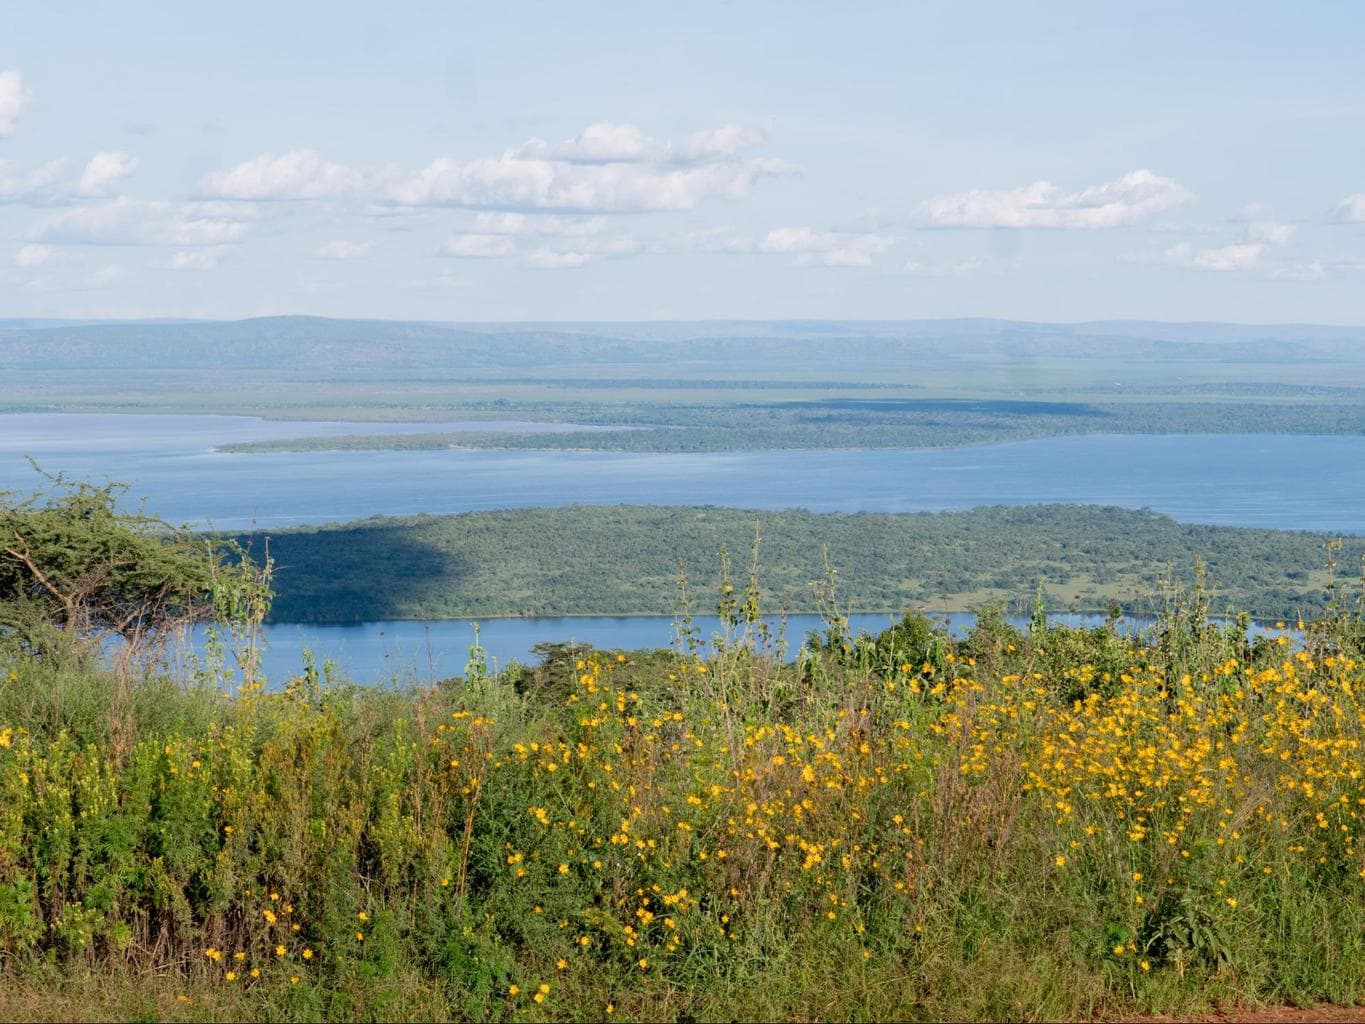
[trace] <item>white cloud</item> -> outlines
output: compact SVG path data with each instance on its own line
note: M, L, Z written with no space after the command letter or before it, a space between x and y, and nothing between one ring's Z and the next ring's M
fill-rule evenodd
M60 191L58 185L69 170L67 161L59 159L47 162L31 169L21 170L11 162L0 160L0 202L11 201L40 201L55 197Z
M676 157L684 160L695 161L735 157L742 150L767 143L767 133L759 130L733 125L726 125L712 130L695 133L676 150Z
M153 245L184 247L222 244L239 241L247 232L255 211L244 207L237 215L218 204L174 204L162 201L133 200L121 197L103 204L79 207L50 216L37 224L28 234L30 241L73 244Z
M28 244L21 247L16 253L13 261L15 266L23 268L33 268L56 265L62 261L59 253L52 245Z
M640 163L589 164L525 157L509 151L498 158L461 162L450 159L435 160L416 175L393 184L388 191L389 199L401 205L435 205L497 210L537 210L593 213L673 211L690 210L707 197L743 198L758 180L792 173L795 169L781 160L751 160L680 167Z
M1127 173L1117 180L1067 194L1051 182L1039 181L1018 189L998 191L977 190L934 197L921 204L920 215L930 225L942 227L1096 229L1131 225L1151 215L1192 201L1193 194L1171 179L1159 176L1144 168Z
M312 254L315 259L338 260L349 260L362 258L370 253L376 245L373 241L359 242L347 240L334 240L321 246Z
M437 251L439 255L461 258L473 258L477 259L498 258L513 255L516 251L516 244L512 239L504 235L474 233L454 234L444 242Z
M1263 242L1282 246L1291 241L1296 231L1296 226L1270 221L1257 221L1248 225L1247 236L1250 241L1257 242Z
M77 193L82 196L97 196L105 194L108 185L115 181L132 174L138 166L139 161L125 152L99 152L87 163L77 185Z
M1193 269L1225 272L1250 270L1259 266L1262 258L1271 246L1283 247L1291 242L1296 232L1296 226L1267 219L1270 211L1262 204L1253 203L1244 208L1237 220L1245 223L1238 239L1230 244L1200 247L1184 242L1168 248L1155 258L1143 255L1120 257L1123 262L1156 263ZM1246 222L1247 217L1259 218ZM1283 276L1277 271L1274 276Z
M904 271L911 274L929 276L950 276L969 273L983 267L986 262L978 257L961 261L944 263L927 263L916 260L910 260L904 266Z
M1358 193L1349 196L1342 200L1333 210L1331 219L1341 223L1365 223L1365 193Z
M1265 242L1244 242L1213 248L1196 249L1187 243L1182 243L1166 250L1157 262L1188 268L1221 272L1246 270L1256 268L1266 248Z
M0 71L0 138L6 138L12 135L15 130L19 114L31 99L31 94L23 88L22 73L16 70Z
M1285 266L1275 271L1271 276L1277 279L1300 281L1314 281L1345 274L1357 274L1365 272L1365 262L1338 259L1330 260L1316 258L1307 262Z
M895 242L892 237L877 234L827 231L822 232L803 226L777 228L758 239L737 239L721 243L716 251L796 255L798 264L807 265L818 263L828 266L869 266L873 257L887 250Z
M217 269L224 257L236 247L233 246L217 246L204 248L174 251L164 265L165 269L188 271L211 271Z
M1272 277L1276 279L1302 281L1308 281L1321 280L1327 276L1327 269L1321 260L1316 259L1305 263L1292 265L1280 268L1273 273Z
M591 125L578 135L555 146L548 146L540 140L531 140L522 148L528 155L541 156L549 155L557 159L592 163L636 161L658 156L661 148L635 125L603 122Z
M531 139L516 150L517 155L534 159L546 159L585 163L655 162L660 163L689 163L732 159L743 150L767 143L767 133L757 129L728 124L711 130L695 132L680 144L661 143L648 136L637 125L606 122L592 124L577 136L552 145L540 139Z
M542 249L531 252L526 259L527 266L542 269L567 269L580 267L588 263L592 258L591 254L577 251L554 251L546 249Z
M199 183L202 196L224 199L299 200L353 196L369 201L371 214L381 202L398 207L450 206L478 210L520 212L604 213L689 210L708 197L743 197L761 179L795 173L798 169L778 159L738 159L740 151L765 140L761 132L731 125L695 134L678 147L654 141L634 125L601 122L554 146L536 138L496 156L465 161L439 158L416 172L401 173L392 167L364 169L331 162L315 151L301 148L280 155L264 154L228 170L206 174Z
M206 196L224 199L270 200L331 198L361 191L367 184L366 175L357 169L328 161L314 150L300 149L278 155L264 154L226 171L207 174L200 180L200 191Z

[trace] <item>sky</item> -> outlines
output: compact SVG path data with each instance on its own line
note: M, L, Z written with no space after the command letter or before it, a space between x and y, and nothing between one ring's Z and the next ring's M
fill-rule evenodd
M372 3L246 0L228 5L0 0L0 317L241 317L284 313L456 321L996 317L1060 321L1116 318L1365 324L1365 3L1333 2L970 3L628 2Z

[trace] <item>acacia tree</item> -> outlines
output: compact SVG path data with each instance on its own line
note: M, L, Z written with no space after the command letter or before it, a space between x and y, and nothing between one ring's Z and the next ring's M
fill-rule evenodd
M87 655L112 638L120 639L119 660L122 669L184 627L215 619L248 617L258 624L269 602L269 562L258 568L234 542L201 536L144 513L121 511L118 502L128 492L125 484L95 485L47 475L49 489L21 498L0 491L0 640L32 656L51 658Z

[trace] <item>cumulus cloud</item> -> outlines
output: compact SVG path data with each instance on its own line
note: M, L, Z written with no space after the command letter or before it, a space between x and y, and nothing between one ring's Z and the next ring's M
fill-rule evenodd
M477 233L464 233L450 236L438 249L438 255L460 258L483 259L507 257L516 253L516 243L506 235Z
M590 126L578 135L555 145L550 145L539 139L531 139L521 147L520 153L534 157L551 157L562 160L588 163L636 161L659 156L662 147L647 136L636 125L601 122Z
M1021 188L999 191L976 190L934 197L921 204L919 214L926 223L938 227L1093 229L1129 226L1149 216L1192 201L1193 194L1173 180L1141 168L1103 184L1068 193L1055 184L1040 180Z
M118 180L132 174L138 167L139 161L124 151L98 152L86 165L77 184L77 193L82 196L91 197L105 194L109 185Z
M203 195L214 198L238 200L298 200L332 198L359 192L367 183L365 173L355 168L328 161L314 150L298 149L280 155L264 154L225 171L210 173L201 179L200 190Z
M75 174L71 162L65 159L55 159L31 168L22 168L10 162L0 160L0 202L20 202L35 205L61 204L76 198L93 198L104 195L110 184L132 173L138 167L138 160L124 152L100 152L87 162L79 175Z
M1165 250L1158 262L1170 265L1202 270L1226 272L1252 269L1256 267L1267 247L1265 243L1255 242L1244 242L1213 248L1197 249L1187 243L1182 243Z
M734 125L726 125L713 130L694 133L675 152L676 158L684 160L702 160L732 158L743 150L765 144L767 140L767 132Z
M1262 242L1282 246L1291 241L1296 231L1296 226L1272 221L1257 221L1248 225L1247 232L1248 239L1253 242Z
M31 99L31 95L23 86L22 73L16 70L0 71L0 138L8 138L15 131L19 114Z
M893 244L894 240L887 236L865 233L819 232L807 227L786 227L772 230L759 241L756 251L764 253L796 254L801 264L821 263L827 266L869 266L874 256L883 252Z
M1310 281L1321 280L1327 276L1327 269L1322 260L1316 259L1305 263L1295 264L1277 269L1271 276L1276 279L1300 281Z
M56 265L61 262L60 252L51 245L28 244L21 247L16 253L13 261L15 266L27 269Z
M873 258L891 247L896 240L886 235L839 231L817 231L807 226L793 226L774 229L759 237L726 237L723 233L707 232L690 237L688 247L707 252L794 255L799 265L822 264L826 266L862 267L870 265Z
M400 205L434 205L496 210L535 210L592 213L679 211L694 209L702 200L713 197L743 198L758 180L792 173L795 169L781 160L767 159L679 166L646 163L615 163L587 164L555 159L529 158L510 151L497 158L462 162L444 158L433 162L417 174L391 185L387 197Z
M373 241L359 242L347 240L334 240L323 245L314 251L313 257L317 259L334 260L349 260L362 258L370 253L376 245Z
M1359 274L1365 271L1365 264L1359 261L1338 259L1330 260L1315 258L1306 262L1288 265L1277 269L1271 276L1276 279L1296 281L1314 281L1345 274Z
M659 243L643 243L636 239L628 237L590 237L580 236L549 239L527 255L526 262L528 266L545 269L557 269L579 267L600 257L612 258L629 256L645 252L658 254L669 251L666 245Z
M185 271L211 271L217 269L224 257L236 247L230 246L217 246L207 248L180 250L172 253L164 265L166 269Z
M541 269L569 269L581 267L592 260L592 254L576 251L557 251L546 249L540 249L529 253L526 259L526 266Z
M301 148L280 155L264 154L227 170L204 175L199 190L206 197L234 200L303 200L353 196L366 199L374 209L384 203L398 207L447 207L527 213L603 213L689 210L711 197L743 197L761 179L796 173L796 167L774 158L740 158L741 151L765 140L763 133L733 125L697 133L678 146L655 141L634 125L601 122L555 145L535 138L498 156L466 160L439 158L418 171L403 173L392 167L368 170L329 161L316 151Z
M1259 266L1264 255L1273 247L1287 246L1296 234L1296 226L1268 219L1269 211L1263 204L1253 203L1244 208L1237 220L1245 223L1236 241L1220 246L1197 246L1184 242L1166 249L1157 256L1134 256L1120 257L1123 262L1156 263L1199 270L1227 272L1251 270Z
M220 204L175 204L163 201L135 200L122 197L102 204L78 207L55 214L38 223L29 233L30 241L71 244L162 245L177 247L195 247L236 242L245 236L255 212L248 209L233 211L223 209Z
M1331 219L1340 223L1365 223L1365 193L1358 193L1349 196L1342 200L1333 210Z
M516 150L517 155L537 159L548 159L586 163L654 162L663 163L688 163L732 159L744 150L766 144L767 132L748 127L729 125L694 133L680 144L660 142L648 136L636 125L601 122L590 126L578 135L553 145L540 139L531 139Z
M69 169L67 161L59 159L50 161L33 168L23 169L8 161L0 160L0 202L39 202L55 198L62 191L61 184Z

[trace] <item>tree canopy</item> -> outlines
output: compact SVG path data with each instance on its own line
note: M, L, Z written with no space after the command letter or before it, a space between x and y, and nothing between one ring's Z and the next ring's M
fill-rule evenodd
M261 619L269 600L268 571L258 568L234 542L199 536L139 510L132 512L119 508L128 487L112 483L102 486L46 475L47 487L27 497L0 491L0 642L32 654L47 656L96 649L111 638L120 641L121 656L127 659L159 643L177 629L218 617Z

